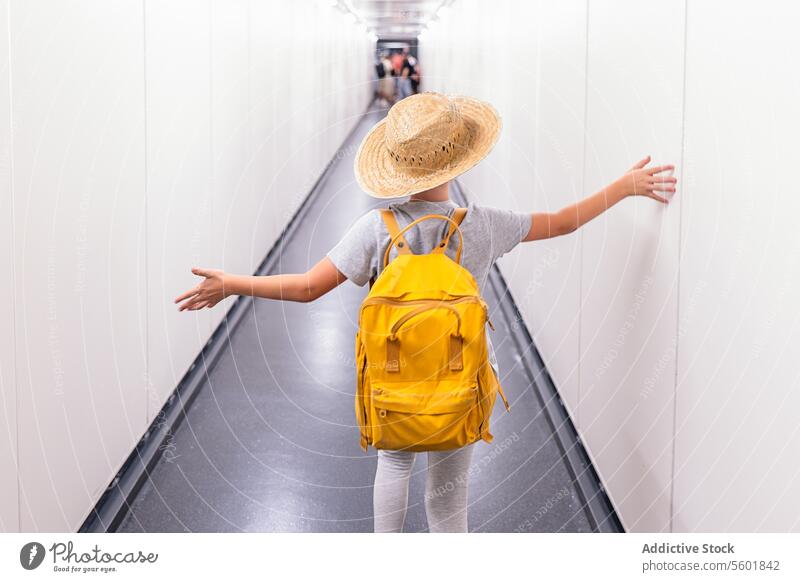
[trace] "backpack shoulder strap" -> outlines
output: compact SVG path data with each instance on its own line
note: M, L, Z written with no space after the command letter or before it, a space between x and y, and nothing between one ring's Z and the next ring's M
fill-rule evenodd
M450 223L450 225L447 233L440 243L433 252L444 252L451 237L455 231L456 225ZM452 218L459 227L467 211L467 208L459 207L454 210Z
M390 241L396 237L400 231L398 224L391 209L389 208L381 209L381 214L390 236ZM396 243L396 247L399 254L413 254L403 236L401 234Z

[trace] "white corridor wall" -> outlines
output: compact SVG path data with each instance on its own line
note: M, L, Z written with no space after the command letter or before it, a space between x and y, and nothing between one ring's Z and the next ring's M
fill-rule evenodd
M211 334L225 311L178 313L172 299L197 282L189 268L199 265L253 273L371 100L373 41L325 2L278 0L85 0L67 3L51 0L0 0L0 268L5 275L0 297L0 531L77 531Z
M736 1L720 6L697 0L570 0L547 2L457 0L419 40L424 89L469 94L492 101L504 118L504 132L493 153L460 179L472 197L487 204L540 212L555 211L601 189L649 153L655 164L676 163L677 193L668 207L647 199L626 199L570 236L524 244L501 260L503 272L576 427L628 531L800 531L800 426L795 413L800 407L796 362L800 359L800 333L791 300L800 290L795 220L800 202L791 170L800 164L796 136L800 130L800 74L794 64L800 40L791 30L800 12L792 3Z

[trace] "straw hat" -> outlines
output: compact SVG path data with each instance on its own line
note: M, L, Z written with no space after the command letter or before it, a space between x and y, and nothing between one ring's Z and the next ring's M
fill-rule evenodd
M354 169L358 183L369 195L380 198L397 198L420 192L442 184L471 168L487 155L498 139L502 126L500 115L489 103L465 96L426 91L403 98L393 105L385 118L375 124L362 141L355 156Z

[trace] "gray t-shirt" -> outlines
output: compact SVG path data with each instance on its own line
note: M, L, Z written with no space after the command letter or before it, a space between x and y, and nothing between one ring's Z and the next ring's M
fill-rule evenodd
M474 277L482 295L492 266L497 259L514 248L527 234L531 226L532 214L480 205L470 202L460 228L464 238L461 263ZM356 284L362 286L378 275L383 267L383 258L390 239L388 231L378 209L372 209L357 220L327 255L339 271ZM443 214L450 217L457 206L452 200L437 202L410 199L403 202L389 204L401 229L414 220L427 214ZM443 220L425 220L402 234L414 254L429 253L445 236L450 223ZM454 259L458 245L458 233L453 233L445 253ZM487 325L487 338L490 362L499 375L499 369ZM398 254L394 247L389 256L390 261Z

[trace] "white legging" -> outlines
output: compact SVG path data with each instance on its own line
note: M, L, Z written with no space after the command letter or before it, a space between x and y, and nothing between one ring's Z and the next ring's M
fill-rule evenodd
M467 495L469 471L474 443L458 449L426 452L428 461L425 494L425 508L430 532L467 532ZM408 503L409 479L417 452L379 449L373 496L375 532L402 532Z

